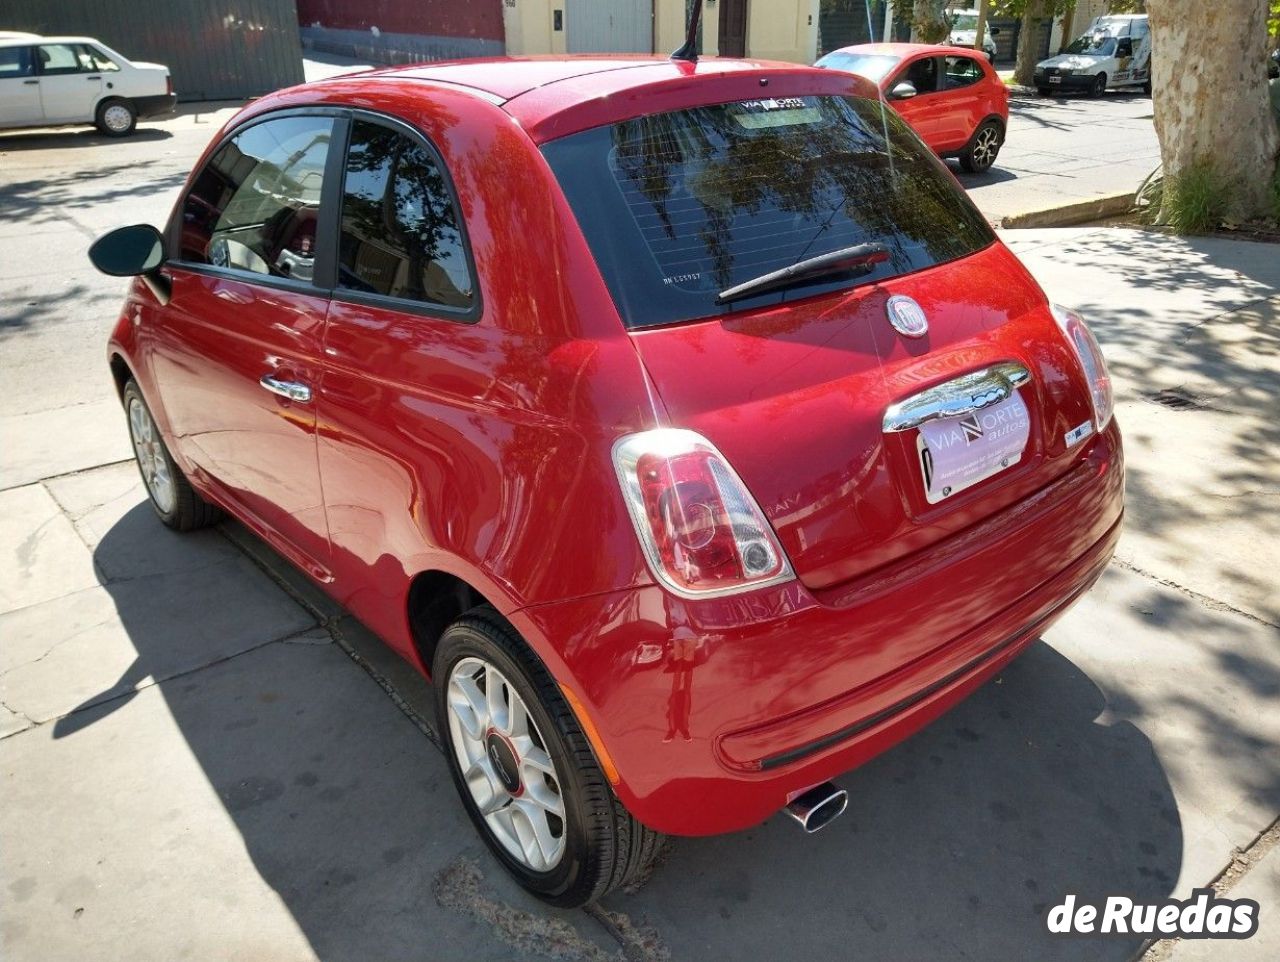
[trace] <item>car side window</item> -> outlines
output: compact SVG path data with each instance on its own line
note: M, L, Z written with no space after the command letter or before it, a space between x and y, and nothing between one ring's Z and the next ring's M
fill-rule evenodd
M463 241L460 220L442 171L432 151L414 138L383 124L357 119L353 124L345 172L338 257L338 288L455 308L467 308L472 304L474 287Z
M30 47L2 47L0 51L0 79L28 77L34 75L34 64Z
M325 166L333 130L333 119L320 116L293 116L266 120L244 129L220 147L199 174L183 205L180 247L181 261L264 275L310 281L313 275L317 227Z
M974 59L963 56L948 56L944 58L945 64L945 89L956 89L971 85L981 80L983 75L981 68Z
M939 90L937 72L937 59L933 57L926 57L910 64L903 79L914 86L918 94L926 94Z
M119 65L101 49L91 45L85 45L84 51L90 65L88 69L95 71L111 72L120 70Z
M81 45L63 44L48 44L37 47L40 64L40 73L47 76L78 73L92 68L86 64L87 58Z

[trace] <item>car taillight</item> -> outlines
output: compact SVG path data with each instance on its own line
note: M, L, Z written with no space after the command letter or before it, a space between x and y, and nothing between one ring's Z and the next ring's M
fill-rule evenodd
M1050 310L1076 355L1089 386L1095 424L1098 431L1105 429L1111 419L1114 408L1113 387L1105 359L1096 340L1083 319L1077 312L1053 303Z
M662 428L627 436L615 443L612 456L624 497L647 561L660 582L680 597L695 598L730 594L791 580L795 575L766 518L745 485L714 446L699 434L684 429Z
M172 95L174 91L173 83L171 75L166 75L166 95Z

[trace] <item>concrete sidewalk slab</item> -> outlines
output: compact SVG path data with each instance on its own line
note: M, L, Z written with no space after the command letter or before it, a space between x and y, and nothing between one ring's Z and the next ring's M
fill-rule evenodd
M119 400L113 396L96 401L16 416L0 416L0 436L5 437L6 453L0 464L0 490L131 458L133 453ZM72 437L78 440L73 444L67 442Z
M27 486L0 492L0 614L39 604L98 584L90 554L55 501L41 485Z

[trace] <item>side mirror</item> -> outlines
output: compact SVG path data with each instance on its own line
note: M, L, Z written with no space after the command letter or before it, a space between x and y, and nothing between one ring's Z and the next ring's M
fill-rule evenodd
M994 27L989 27L987 32L993 37L999 35L1001 32L1001 28L992 26Z
M164 242L159 232L151 225L141 224L116 229L102 236L91 245L88 255L95 268L104 274L121 277L145 275L158 269L164 261Z
M102 236L91 245L88 255L95 268L106 275L120 277L139 276L161 305L168 305L171 295L171 288L167 279L157 272L165 260L165 246L163 236L151 225L141 224L116 229Z
M916 96L918 92L916 87L910 81L904 81L895 85L890 92L890 99L899 100L903 100L910 99Z

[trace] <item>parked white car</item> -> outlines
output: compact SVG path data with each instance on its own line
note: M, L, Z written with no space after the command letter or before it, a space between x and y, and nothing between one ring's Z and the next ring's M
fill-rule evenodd
M971 48L975 46L979 13L978 9L960 9L951 12L951 31L948 41L950 45ZM999 32L998 28L992 29L988 20L983 39L983 48L989 63L995 63L996 47L993 36Z
M1086 91L1090 96L1099 96L1108 89L1140 87L1147 93L1151 93L1151 37L1147 15L1114 15L1097 18L1085 34L1075 40L1058 55L1036 64L1033 83L1042 96L1062 90Z
M134 130L137 120L174 112L176 101L169 68L158 64L133 62L91 37L44 37L32 34L0 32L0 129L61 125L94 124L107 136L126 136Z

